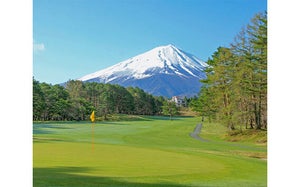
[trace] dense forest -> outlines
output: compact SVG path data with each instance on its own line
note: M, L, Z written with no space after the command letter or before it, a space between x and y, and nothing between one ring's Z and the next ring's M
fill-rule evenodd
M203 84L198 99L194 99L191 104L193 109L199 112L201 116L206 116L210 119L216 120L227 126L231 130L238 128L242 129L242 124L246 128L267 129L267 12L256 14L248 25L239 32L234 41L229 47L219 47L207 62L209 66L206 70L207 79L201 81Z
M163 102L166 100L162 97L155 97L143 91L142 89L130 87L126 88L118 85L105 84L92 82L84 82L75 80L71 80L66 83L65 87L58 85L53 85L45 83L41 83L33 78L33 120L36 121L63 120L87 120L94 109L96 116L101 116L105 119L107 119L107 115L112 114L126 114L149 115L161 114Z

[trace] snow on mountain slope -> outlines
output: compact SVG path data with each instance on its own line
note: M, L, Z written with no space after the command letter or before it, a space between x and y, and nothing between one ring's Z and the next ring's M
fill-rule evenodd
M196 94L194 89L189 89L189 87L197 87L197 91L201 87L198 83L200 78L201 79L205 78L205 73L203 72L207 64L196 57L179 49L172 45L158 47L112 66L85 76L77 80L92 82L119 84L123 86L137 86L155 95L171 96L174 95L191 95ZM165 86L158 89L160 83L166 78L163 77L168 77L169 82L162 84ZM183 80L186 85L179 85ZM183 86L188 88L182 89L178 89ZM163 89L168 90L168 93L164 92ZM173 86L173 89L168 88ZM153 91L155 90L161 90L159 91ZM194 93L188 93L190 91ZM171 81L176 79L176 81Z

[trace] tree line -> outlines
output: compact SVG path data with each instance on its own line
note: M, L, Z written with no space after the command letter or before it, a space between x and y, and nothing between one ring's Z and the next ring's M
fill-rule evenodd
M210 119L214 119L226 125L231 130L235 129L243 125L247 128L263 129L267 129L267 12L257 14L252 18L251 22L238 33L230 47L219 47L215 53L207 60L208 67L206 70L207 79L201 81L203 84L198 99L194 99L191 103L192 108L203 116L206 116Z
M142 89L130 87L126 88L118 85L107 84L91 82L84 82L76 80L71 80L66 83L65 86L57 85L53 85L45 83L41 83L33 78L33 120L36 121L65 120L87 120L94 109L96 116L102 116L105 120L109 114L124 114L147 115L157 115L162 113L162 106L165 100L163 97L156 97L143 91Z

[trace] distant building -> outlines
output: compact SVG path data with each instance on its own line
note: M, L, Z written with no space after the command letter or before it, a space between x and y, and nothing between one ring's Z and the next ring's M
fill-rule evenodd
M183 100L185 99L179 96L173 96L171 100L171 101L175 102L176 106L181 107L186 107L187 104L185 100Z

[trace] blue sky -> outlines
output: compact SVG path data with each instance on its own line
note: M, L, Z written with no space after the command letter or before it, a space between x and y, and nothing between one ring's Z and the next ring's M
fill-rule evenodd
M34 45L33 56L33 75L38 81L54 84L61 83L71 79L75 79L110 66L158 46L172 44L206 61L219 46L228 46L242 27L249 23L254 14L267 10L267 0L261 0L33 0L33 41Z

